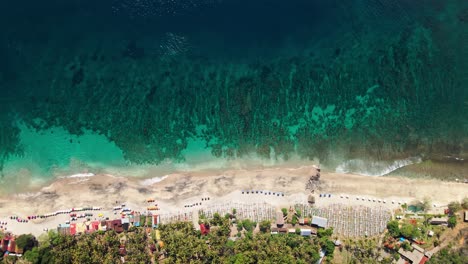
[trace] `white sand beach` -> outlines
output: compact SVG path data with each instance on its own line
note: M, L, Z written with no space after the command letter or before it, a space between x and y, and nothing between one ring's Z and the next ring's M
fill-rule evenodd
M100 206L102 210L93 212L95 216L100 213L111 218L115 215L112 208L123 203L133 210L144 212L149 204L145 201L153 197L161 210L157 213L179 212L198 209L200 205L196 208L186 208L185 205L201 202L203 198L210 197L209 201L204 201L201 206L208 206L215 203L236 202L265 202L279 207L306 202L310 191L305 189L306 183L311 175L315 175L317 171L312 165L298 168L287 168L283 167L251 170L203 171L170 174L160 179L146 179L127 177L117 177L110 175L87 175L87 177L76 177L60 178L48 186L34 192L0 196L0 221L7 221L7 230L16 234L29 233L36 235L43 233L44 228L53 229L70 218L65 214L45 219L36 219L23 224L9 218L14 215L24 219L31 215L39 215L66 209L89 206ZM429 197L438 208L454 200L460 200L468 195L468 185L461 183L422 179L411 179L399 177L373 177L327 172L322 172L319 187L315 192L317 206L325 206L335 203L374 206L381 200L378 205L391 209L399 207L398 202L411 202ZM284 196L252 194L242 194L242 190L264 190L284 193ZM332 195L323 199L318 196L323 193Z

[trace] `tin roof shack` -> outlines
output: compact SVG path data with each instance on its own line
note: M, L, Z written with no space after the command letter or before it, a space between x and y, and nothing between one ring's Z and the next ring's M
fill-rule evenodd
M152 226L153 228L157 228L158 225L160 221L160 219L159 215L153 215L152 218Z
M435 225L448 225L448 219L447 217L443 217L439 218L435 217L436 218L432 218L429 222L430 224Z
M71 235L70 224L59 224L57 228L57 232L60 234L65 235Z
M277 212L276 215L276 224L278 228L280 228L284 226L284 217L282 212Z
M312 232L311 233L311 229L300 229L300 235L303 236L311 236Z
M312 226L315 226L325 228L327 227L327 222L328 222L327 218L325 218L317 216L313 216L312 219L312 223L311 221Z
M411 264L419 264L422 259L423 259L424 255L424 254L416 250L411 251L407 251L402 248L401 247L398 251L399 254Z

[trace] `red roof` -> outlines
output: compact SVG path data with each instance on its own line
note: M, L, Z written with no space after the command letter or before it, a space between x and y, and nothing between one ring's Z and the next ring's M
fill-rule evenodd
M5 251L6 251L8 247L9 241L10 238L8 237L6 237L1 240L0 248L4 250Z
M419 263L420 264L424 264L430 259L426 256L424 256Z
M7 251L12 252L16 252L16 243L13 237L12 239L10 239L7 249Z
M202 236L203 235L205 235L209 233L209 227L206 227L204 224L200 224L200 228Z
M92 221L91 224L91 228L93 231L97 231L99 228L99 221Z
M76 233L76 223L71 223L70 226L70 233L71 235L75 235Z

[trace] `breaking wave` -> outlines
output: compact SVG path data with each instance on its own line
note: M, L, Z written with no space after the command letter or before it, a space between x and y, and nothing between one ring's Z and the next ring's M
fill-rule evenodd
M367 161L359 159L354 159L346 161L336 167L336 172L343 173L350 173L368 176L383 176L388 174L398 169L409 165L419 163L423 160L419 157L410 157L410 158L391 161Z

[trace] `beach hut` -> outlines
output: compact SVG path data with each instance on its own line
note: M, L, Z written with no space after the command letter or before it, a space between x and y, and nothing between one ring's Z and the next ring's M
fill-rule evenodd
M71 223L70 226L70 233L71 235L75 235L77 233L76 224L77 223Z
M91 229L93 232L99 230L99 226L100 222L98 221L92 221L91 224Z
M7 251L11 253L15 253L16 251L16 242L14 237L11 237L8 244L7 249Z
M128 231L130 222L129 223L129 218L122 218L121 220L122 226L125 231Z
M122 224L121 219L114 219L116 220L112 220L106 221L107 229L108 230L114 230L115 232L120 233L124 231L123 228Z
M8 236L4 237L1 241L0 245L0 249L3 251L6 251L7 250L10 238L11 237Z
M446 217L439 218L435 217L436 218L432 218L429 222L430 224L435 225L447 225L448 223L448 218Z
M312 219L311 225L312 224L314 226L325 228L327 227L327 222L328 222L327 218L325 218L317 216L313 216Z
M312 232L311 233L311 229L300 229L300 235L303 236L311 236Z
M106 220L102 220L100 223L99 228L100 231L106 231L107 229L107 225Z
M153 228L156 228L158 225L160 221L160 219L159 215L153 215L152 218L152 224Z

